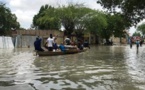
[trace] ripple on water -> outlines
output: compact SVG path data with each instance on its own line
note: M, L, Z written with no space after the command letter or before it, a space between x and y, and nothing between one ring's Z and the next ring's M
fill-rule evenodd
M136 53L136 50L134 46L131 50L128 46L93 46L88 51L78 54L58 56L46 57L42 57L34 56L32 50L30 49L22 49L0 52L0 90L10 90L8 89L15 90L19 90L23 89L20 87L27 88L27 90L49 90L53 89L60 90L144 90L145 79L144 78L145 72L144 67L145 69L145 60L144 62L145 56L144 47L140 48L138 53Z

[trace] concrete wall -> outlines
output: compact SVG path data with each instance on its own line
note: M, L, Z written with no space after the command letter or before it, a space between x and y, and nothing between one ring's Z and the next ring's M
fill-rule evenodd
M113 43L115 44L127 44L128 42L126 38L121 38L121 43L120 42L120 38L113 37Z
M64 32L59 30L14 30L13 29L12 34L14 41L15 48L16 47L30 47L34 46L32 45L34 42L36 37L39 36L42 38L43 38L42 43L43 43L42 45L44 44L46 40L49 36L51 34L55 37L57 37L57 40L56 40L58 44L62 43L64 40L66 36L64 36ZM84 39L89 41L90 44L94 44L96 40L95 36L91 35L90 33L86 33L84 36ZM76 41L76 37L73 35L71 39L72 41Z
M14 44L16 48L23 48L30 47L34 47L34 41L35 41L37 36L40 36L38 37L42 38L42 47L43 45L44 44L46 40L49 36L51 33L55 38L57 35L57 42L58 44L62 42L63 40L63 32L58 30L13 30L12 33Z
M15 35L23 35L36 36L49 36L51 34L56 35L63 36L63 31L57 30L13 30L12 33L13 37Z
M14 42L15 40L14 44L16 48L23 48L30 47L34 47L34 41L35 41L37 36L26 36L18 35L13 39L15 39Z
M3 48L1 49L6 48L14 48L13 41L12 43L12 38L10 37L4 36L0 36L0 48Z

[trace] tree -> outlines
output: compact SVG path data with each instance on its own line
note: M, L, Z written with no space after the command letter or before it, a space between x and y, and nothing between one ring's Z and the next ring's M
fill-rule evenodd
M74 30L75 28L75 27L76 13L77 15L76 11L77 13L76 7L72 6L74 5L68 5L70 6L65 7L67 6L60 7L59 11L59 15L61 22L62 25L65 29L64 34L70 36Z
M12 14L9 8L5 7L5 4L0 2L0 35L5 35L9 34L11 29L16 29L20 27L20 25L18 21L17 23L17 18L15 14Z
M109 15L108 23L109 25L107 26L110 26L109 29L112 29L114 37L115 36L116 37L120 37L124 36L125 32L123 31L128 28L129 28L130 24L130 23L126 21L126 18L123 18L125 17L120 14L115 14L113 15Z
M101 22L105 21L103 20L103 16L101 19L101 15L98 14L101 13L101 12L93 10L89 8L87 8L82 5L74 4L76 5L70 5L66 7L62 7L60 13L61 11L60 18L62 22L63 27L64 25L65 31L65 35L71 35L73 33L76 35L77 39L82 39L83 36L85 31L89 31L90 32L94 31L96 34L95 29L96 31L96 26L97 24L98 28L100 28L104 25Z
M108 24L107 28L105 28L107 32L105 33L107 34L103 33L106 35L104 35L107 42L109 42L109 40L107 40L111 37L110 36L114 35L115 37L119 37L120 39L120 43L121 41L121 37L125 37L126 33L123 31L126 30L128 27L129 29L130 24L131 23L127 22L125 18L120 14L117 13L113 15L109 14L107 16L107 20Z
M91 18L93 19L89 19L92 21L89 21L87 25L88 25L88 29L91 30L92 33L97 35L102 38L105 38L107 42L108 44L109 42L109 38L113 35L116 37L120 37L124 36L125 32L124 34L124 31L128 26L129 23L125 21L125 19L122 15L118 14L111 15L111 14L104 12L99 12L93 15L96 15Z
M101 4L103 7L108 9L108 11L112 12L110 13L115 13L119 10L121 10L121 11L117 13L121 13L125 18L126 16L126 19L134 25L135 25L142 20L143 20L144 17L145 19L145 10L144 12L145 5L145 1L143 0L98 0L97 3Z
M73 32L78 36L82 35L85 28L86 23L83 22L86 21L84 17L87 14L91 11L92 11L91 9L84 7L82 6L84 5L77 5L79 4L73 5L70 4L69 6L64 6L56 8L46 5L41 7L38 14L33 17L33 24L32 26L38 29L60 29L61 24L65 29L65 35L66 35L70 36Z
M134 32L132 36L141 36L141 33L139 32L135 32L135 34Z
M49 29L54 29L58 30L60 27L60 23L59 19L57 15L57 9L51 6L45 5L46 6L42 6L40 9L38 14L33 17L33 23L34 27L40 29L44 30Z
M61 8L60 12L60 17L62 25L65 27L65 33L66 35L70 35L74 32L78 39L81 38L86 30L94 34L95 35L99 36L106 39L107 40L114 34L116 36L120 37L124 35L124 34L123 30L130 25L130 22L126 22L126 18L124 18L122 14L117 13L113 15L109 14L108 13L99 11L93 10L90 9L79 5L80 6L74 5L69 5L69 6Z
M85 7L81 4L77 5L79 4L71 4L67 6L60 7L59 11L59 15L60 17L61 23L65 29L64 34L68 36L69 36L73 33L75 34L78 39L82 37L84 33L84 31L86 27L85 24L86 26L85 21L86 21L84 17L85 17L85 15L89 13L91 10L91 9Z
M89 20L90 18L89 19L90 15L88 14L95 12L89 8L87 8L83 6L79 6L81 5L77 6L76 7L77 10L74 22L75 26L74 32L77 38L79 39L83 39L84 32L87 30L87 25L88 23L87 22L91 20Z
M87 19L86 24L87 30L88 30L95 35L100 35L98 36L102 37L100 31L101 33L102 29L106 28L108 24L107 25L106 13L99 11L95 11L94 9L94 11L87 15L90 15L85 18Z
M137 27L137 30L141 32L142 32L143 36L145 33L145 23L143 23Z
M87 31L94 35L96 38L96 43L99 44L99 37L102 38L104 37L101 35L101 32L103 32L103 29L107 27L108 23L107 25L106 13L105 12L93 10L91 13L87 14L86 18L85 16L86 20L86 27Z

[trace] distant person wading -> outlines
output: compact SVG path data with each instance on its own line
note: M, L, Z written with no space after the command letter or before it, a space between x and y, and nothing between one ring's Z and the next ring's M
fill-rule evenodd
M138 39L136 42L137 51L138 50L140 43L140 41Z

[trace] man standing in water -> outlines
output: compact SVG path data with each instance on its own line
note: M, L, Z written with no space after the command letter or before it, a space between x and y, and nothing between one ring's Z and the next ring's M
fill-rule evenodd
M53 51L53 47L54 39L51 33L50 36L46 41L48 47L48 51Z

